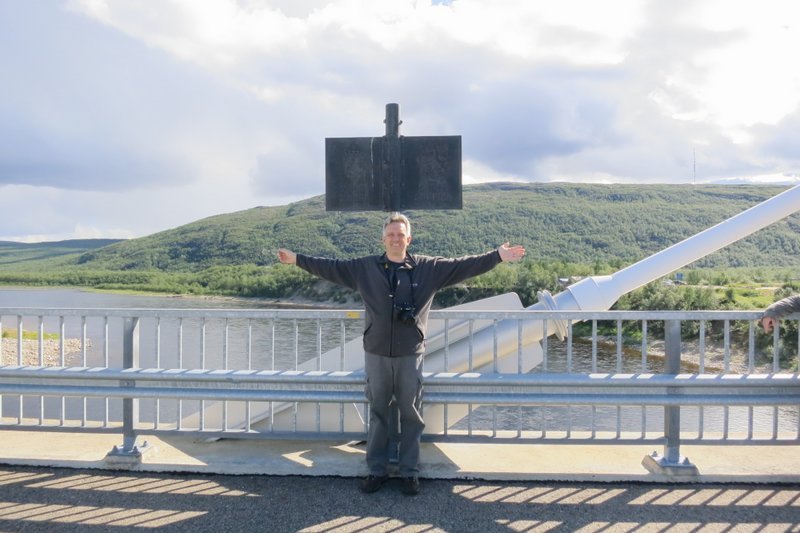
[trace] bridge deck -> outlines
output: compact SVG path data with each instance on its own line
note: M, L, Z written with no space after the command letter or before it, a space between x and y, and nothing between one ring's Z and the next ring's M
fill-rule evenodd
M421 458L421 477L431 479L609 481L663 482L679 479L665 474L649 473L642 464L643 458L654 451L662 452L661 445L596 445L423 443ZM214 442L197 442L187 437L148 437L142 437L150 446L136 470L147 472L193 472L211 474L246 474L356 477L365 474L364 447L355 443L312 441L274 441L222 440ZM684 445L680 452L699 468L699 475L686 480L691 482L800 483L800 457L795 446L716 446ZM121 436L109 434L50 433L39 431L0 431L0 464L86 468L109 468L104 456L116 445L121 444Z

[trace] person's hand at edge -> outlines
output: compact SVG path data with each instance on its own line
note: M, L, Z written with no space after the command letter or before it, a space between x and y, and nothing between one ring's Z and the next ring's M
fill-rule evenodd
M524 247L520 245L510 246L509 242L507 242L498 247L497 249L503 262L510 262L517 261L523 258L526 252Z
M293 265L296 264L296 260L297 254L289 250L284 248L280 248L277 253L279 261L284 264L289 264Z

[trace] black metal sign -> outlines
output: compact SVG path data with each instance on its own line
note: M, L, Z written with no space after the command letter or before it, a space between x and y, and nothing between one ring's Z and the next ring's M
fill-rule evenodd
M340 138L326 138L326 209L340 211L376 210L395 211L414 209L462 209L461 174L461 136L429 136L407 137L399 136L399 107L395 104L386 104L386 135L382 137Z

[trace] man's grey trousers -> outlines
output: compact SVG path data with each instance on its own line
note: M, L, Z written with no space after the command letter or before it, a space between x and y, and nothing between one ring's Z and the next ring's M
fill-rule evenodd
M425 426L421 415L422 381L422 366L423 356L390 357L365 353L366 395L370 405L369 427L366 454L368 468L371 475L382 476L387 475L389 462L390 412L390 404L393 398L399 411L400 424L399 473L402 477L417 476L418 470L420 440Z

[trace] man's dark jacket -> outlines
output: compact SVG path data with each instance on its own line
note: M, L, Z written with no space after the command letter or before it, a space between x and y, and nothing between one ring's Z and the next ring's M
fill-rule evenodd
M793 295L776 302L769 306L765 311L763 316L765 317L782 318L787 315L794 313L800 312L800 295Z
M393 291L390 282L392 267L385 254L348 260L338 260L313 257L297 254L296 265L317 277L354 289L360 293L365 306L364 350L369 353L386 356L410 356L424 353L428 313L437 290L487 272L502 262L499 252L495 250L481 255L456 258L447 258L408 254L403 265L398 270ZM394 319L394 307L412 306L416 309L414 323L405 323Z

